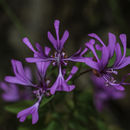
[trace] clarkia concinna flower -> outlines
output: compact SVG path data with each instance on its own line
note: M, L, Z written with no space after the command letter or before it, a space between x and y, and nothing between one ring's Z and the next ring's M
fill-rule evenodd
M118 74L117 70L121 69L130 64L130 56L126 57L126 35L124 34L120 34L120 39L123 46L124 52L122 56L121 49L120 44L116 42L116 38L114 34L110 33L108 34L109 38L109 42L107 47L103 42L96 34L92 33L93 34L89 34L89 36L96 39L100 42L102 46L101 46L97 44L95 45L95 40L91 39L90 41L86 43L86 47L91 50L94 56L94 58L90 57L91 58L86 58L86 64L92 68L93 68L93 73L99 77L103 77L106 82L107 87L108 86L110 85L120 90L124 90L124 87L122 85L126 83L121 82L117 82L114 78L112 74L118 75L116 74ZM109 67L109 62L112 57L113 57L115 51L116 55L116 57L115 61L113 65ZM99 58L96 52L94 45L96 46L96 48L99 52L100 50L102 54L101 58Z

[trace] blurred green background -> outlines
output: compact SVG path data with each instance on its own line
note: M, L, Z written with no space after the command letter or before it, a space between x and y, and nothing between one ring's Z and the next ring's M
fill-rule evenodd
M84 47L84 43L90 38L87 35L90 33L96 33L107 43L108 32L116 33L117 39L120 33L126 33L128 41L126 46L130 48L130 0L0 0L0 57L1 61L0 68L0 80L4 80L4 76L11 74L11 68L10 59L17 59L22 61L26 64L24 60L25 57L32 55L31 51L23 44L21 40L24 36L28 36L33 43L38 42L42 45L47 45L51 47L49 42L47 38L47 30L54 31L53 23L55 19L59 19L61 21L60 32L61 35L65 29L69 30L70 36L65 46L66 51L71 55L74 52L80 47ZM6 103L0 99L0 130L25 130L29 129L50 130L97 130L130 130L130 88L126 86L126 97L122 100L111 102L109 109L105 109L102 113L98 113L93 105L92 96L92 86L89 80L86 83L86 78L89 79L89 75L84 75L75 82L77 87L74 93L67 93L57 94L56 97L39 112L41 116L40 120L37 125L31 127L31 121L27 121L25 124L20 124L16 118L16 114L12 114L4 110L4 107L9 103ZM130 65L124 69L120 71L120 77L129 71L130 71ZM77 107L74 109L74 105ZM75 92L76 94L76 100L75 97ZM130 82L129 78L128 81Z

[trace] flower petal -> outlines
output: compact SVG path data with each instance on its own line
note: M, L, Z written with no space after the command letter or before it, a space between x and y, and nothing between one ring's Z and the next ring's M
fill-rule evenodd
M114 69L121 69L125 67L130 64L130 56L126 57L125 57L121 63L122 64L117 65L119 66L114 67Z
M48 32L48 38L51 43L52 43L53 47L57 50L57 41L56 40L50 32Z
M18 87L17 86L13 84L9 84L9 85L3 82L0 83L0 87L4 92L3 91L2 95L3 100L10 102L18 101L20 99Z
M100 39L101 38L94 33L89 34L87 35L96 39L104 46L105 46L104 42Z
M75 87L74 85L68 85L62 74L61 70L61 66L59 69L59 74L55 82L50 89L50 93L53 94L55 94L56 91L64 91L68 92L72 91Z
M44 50L46 55L48 56L50 52L51 49L48 47L46 45Z
M120 91L124 91L125 89L123 86L119 85L113 87Z
M32 113L32 124L36 124L39 118L38 111L37 109L33 111L35 112Z
M33 57L32 57L25 58L26 61L30 63L41 62L54 61L56 59L54 58L41 58Z
M94 47L95 41L96 40L91 39L89 42L85 43L86 47L88 47L92 52L98 62L99 62L99 59L96 52Z
M34 85L30 83L25 81L26 80L23 81L17 78L18 77L10 76L6 76L5 78L5 82L6 81L10 83L18 84L22 85L31 86Z
M28 108L21 111L17 114L17 118L20 118L20 122L24 122L27 117L27 116L32 115L32 124L33 124L37 123L38 119L38 112L39 102L36 102L34 105Z
M74 88L75 90L75 86L73 85L69 85L65 82L64 81L62 86L58 86L56 90L57 91L62 91L71 92Z
M99 70L98 63L94 61L90 58L85 58L84 61L85 59L85 64L94 69Z
M26 76L31 82L32 79L32 75L31 71L29 67L25 67L24 70Z
M117 43L115 47L116 59L113 66L115 67L118 66L119 62L120 63L122 56L121 49L119 43Z
M36 64L41 77L44 77L46 73L48 66L49 68L50 62L37 62Z
M99 65L100 71L104 69L107 65L109 60L109 51L107 47L105 46L103 46L102 49L102 56L100 61L98 65Z
M66 30L63 35L60 41L60 50L62 50L64 45L64 44L68 38L69 36L69 32Z
M31 43L27 37L23 38L23 41L29 48L31 50L35 53L36 51L33 47Z
M123 59L121 59L119 64L121 64L123 61L125 57L126 53L126 41L127 43L126 35L124 34L120 34L120 36L119 36L123 46L124 52L122 58Z
M113 56L115 48L116 40L116 38L114 34L110 33L108 33L109 39L109 43L108 41L109 45L108 43L109 55L110 57L108 58L111 58Z
M18 74L24 77L25 75L23 67L21 62L20 61L14 60Z
M56 32L57 42L58 48L59 46L59 29L60 21L59 20L55 20L54 23L55 30Z
M67 79L66 80L67 83L78 70L78 67L77 66L73 66L73 67Z

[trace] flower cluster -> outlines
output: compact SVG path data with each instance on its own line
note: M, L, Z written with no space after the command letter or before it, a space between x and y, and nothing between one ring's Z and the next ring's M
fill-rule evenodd
M118 90L113 87L110 86L108 87L105 86L105 80L102 78L97 77L93 75L92 74L92 78L91 76L94 86L95 86L94 89L94 104L96 107L96 108L99 112L102 111L105 106L107 106L109 101L112 100L120 99L124 97L125 95L124 91L122 91Z
M75 87L74 83L70 85L69 82L73 76L78 70L78 66L73 66L71 70L70 70L68 75L67 66L69 61L75 62L79 62L84 63L91 68L95 84L97 84L95 96L95 102L97 109L101 109L103 102L111 98L121 98L124 94L120 91L124 90L123 85L129 85L129 83L125 83L124 81L127 76L123 77L122 82L117 82L114 78L113 74L116 75L119 73L116 71L130 64L130 56L126 58L126 35L121 33L120 37L124 50L123 56L122 54L120 45L117 43L115 35L109 32L109 42L108 46L95 34L88 34L91 38L89 42L85 43L85 47L82 51L81 47L77 52L70 56L67 55L64 50L64 45L67 40L69 36L69 33L66 29L61 39L59 36L59 27L60 23L59 19L54 21L54 26L56 34L56 38L48 31L48 38L52 45L55 51L52 55L52 51L49 47L45 46L44 48L38 43L35 44L35 47L33 47L30 41L27 37L23 38L23 43L28 46L29 49L33 52L33 56L25 59L29 63L35 63L36 67L36 83L33 82L32 78L32 74L29 68L26 67L24 68L21 62L17 60L11 60L13 71L15 76L6 76L5 79L6 82L10 83L9 85L3 82L2 82L0 87L6 92L2 96L4 100L11 101L16 101L23 97L28 99L32 98L28 93L32 92L37 99L36 103L32 106L19 112L16 117L19 118L20 122L24 122L28 115L32 115L32 124L37 123L38 119L38 109L43 97L47 96L55 95L56 91L60 91L71 92ZM58 67L58 73L57 77L54 82L47 78L48 73L47 72L49 66ZM25 90L21 96L18 91L17 85L21 85L25 86ZM115 53L116 57L114 64L111 66L109 66L109 62ZM93 57L87 57L87 53L91 51L93 53ZM98 57L97 52L98 50L101 54L101 58ZM99 41L102 44L100 45L96 43L95 39Z

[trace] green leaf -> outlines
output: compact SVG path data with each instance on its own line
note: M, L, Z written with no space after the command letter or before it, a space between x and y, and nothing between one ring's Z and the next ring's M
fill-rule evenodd
M31 130L29 128L22 126L21 126L17 129L20 130Z
M15 103L5 106L5 110L12 113L17 114L18 112L31 106L34 104L34 101L22 101ZM50 101L51 101L54 96L52 96L48 98L44 98L41 103L40 108L42 107Z
M47 130L59 130L63 129L61 125L62 124L58 124L60 123L56 121L52 121L52 123L51 121L46 129Z
M10 105L5 106L5 110L7 110L9 112L16 114L20 111L27 108L28 107L32 106L33 105L33 101L19 101L21 102L14 103Z
M127 48L126 52L126 56L130 56L130 49Z
M104 122L100 120L95 121L97 122L97 127L98 125L99 130L107 130L107 126L106 126L105 122Z
M40 105L40 109L42 107L52 100L54 96L50 96L52 97L46 97L48 98L44 97Z

